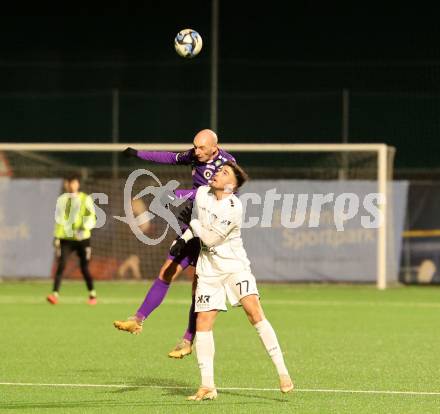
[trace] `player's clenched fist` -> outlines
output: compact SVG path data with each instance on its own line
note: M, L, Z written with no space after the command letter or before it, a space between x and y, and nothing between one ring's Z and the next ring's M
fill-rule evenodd
M185 240L181 239L183 238L179 238L175 240L171 246L170 250L170 254L175 257L180 256L184 249L186 244Z
M128 158L133 157L137 157L138 151L133 148L129 147L128 147L123 151L123 155Z

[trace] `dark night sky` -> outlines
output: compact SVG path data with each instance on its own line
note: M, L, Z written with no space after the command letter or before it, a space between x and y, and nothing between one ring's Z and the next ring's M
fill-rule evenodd
M333 4L324 10L314 3L282 1L260 2L220 0L219 130L224 140L250 139L259 142L339 142L341 132L341 93L344 88L351 90L350 137L351 142L384 141L400 148L397 163L404 166L439 165L436 155L440 150L440 30L435 11L402 6L388 15L379 15L370 3L347 10L344 14L336 15ZM111 90L118 87L121 92L121 139L131 140L146 137L187 140L196 129L209 125L210 51L210 0L186 2L144 2L136 8L127 4L116 9L96 10L95 16L89 9L77 9L77 16L1 16L0 21L0 110L3 116L0 132L0 140L31 139L108 140L111 133ZM200 31L204 41L202 53L195 59L188 61L178 57L173 48L174 35L185 26Z
M323 11L315 14L310 6L294 7L295 2L242 2L222 0L220 11L221 57L225 59L235 58L286 61L402 60L438 59L440 32L438 22L426 15L418 15L414 10L402 8L392 16L371 15L367 7L356 9L344 15L326 15ZM143 2L144 6L136 9L124 7L117 16L115 9L107 10L108 16L90 17L86 12L81 16L25 16L19 17L3 16L0 20L0 51L2 59L105 59L112 58L117 60L132 59L152 60L173 59L171 45L175 32L182 27L194 27L201 33L206 41L205 58L209 50L210 24L210 2L206 0L187 2Z

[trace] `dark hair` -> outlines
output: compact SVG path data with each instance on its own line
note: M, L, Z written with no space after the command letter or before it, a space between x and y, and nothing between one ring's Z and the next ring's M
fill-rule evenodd
M80 181L80 175L76 173L69 173L64 176L64 180L68 182L71 182L77 180L79 183Z
M249 180L249 178L246 172L236 163L232 161L227 161L222 165L224 166L228 166L232 169L236 179L237 183L237 189L241 187L245 182Z

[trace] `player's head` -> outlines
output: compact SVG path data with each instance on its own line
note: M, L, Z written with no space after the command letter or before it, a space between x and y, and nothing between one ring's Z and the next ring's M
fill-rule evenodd
M75 174L69 174L71 175L67 175L64 179L64 187L65 191L71 193L75 193L79 191L80 185L80 179L79 175Z
M248 180L248 176L244 170L237 164L231 161L226 161L223 165L217 172L214 176L210 183L211 188L215 190L222 190L226 192L235 192Z
M193 142L195 151L195 155L199 162L207 162L211 160L217 154L218 150L218 140L217 136L215 132L209 129L204 129L197 133L194 138Z

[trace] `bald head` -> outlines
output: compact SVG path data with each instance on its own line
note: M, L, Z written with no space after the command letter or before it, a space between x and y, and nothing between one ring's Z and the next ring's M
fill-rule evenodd
M194 138L194 145L206 145L215 146L219 143L218 142L217 134L213 131L209 129L203 129L196 134Z
M215 132L209 129L204 129L197 133L195 137L193 142L196 156L199 162L207 162L213 159L217 155L218 151L218 140L217 136Z

